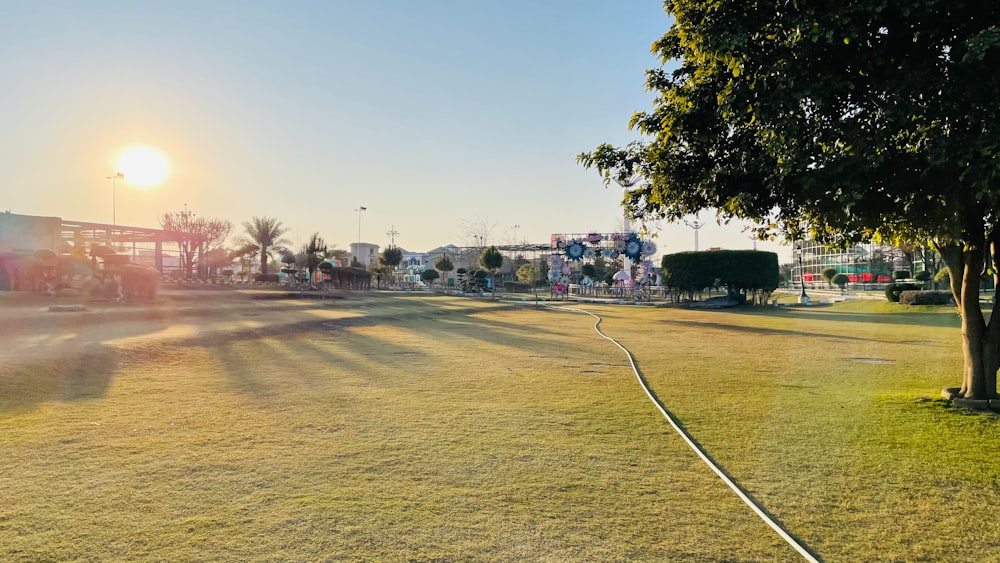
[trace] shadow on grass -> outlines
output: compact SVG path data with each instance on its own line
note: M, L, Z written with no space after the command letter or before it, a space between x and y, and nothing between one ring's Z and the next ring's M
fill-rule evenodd
M99 398L104 396L119 365L119 356L116 350L102 344L87 344L76 353L61 355L46 361L12 365L0 370L0 413L12 413L32 410L42 403L50 401L78 401Z
M882 324L894 324L916 326L941 327L960 327L960 320L953 308L943 308L939 310L925 311L905 311L878 313L871 313L848 311L840 311L828 308L816 309L801 307L790 308L752 307L725 310L725 313L748 316L761 316L791 319Z
M663 324L689 328L708 328L740 333L768 336L782 336L809 337L836 340L864 342L890 342L882 339L839 335L823 332L811 332L796 330L757 327L736 325L724 323L667 319L659 321Z

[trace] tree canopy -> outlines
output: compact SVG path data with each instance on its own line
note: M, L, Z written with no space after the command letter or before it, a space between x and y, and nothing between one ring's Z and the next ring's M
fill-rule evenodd
M480 265L485 269L492 271L500 268L503 264L504 259L502 253L494 246L488 246L490 247L484 248L479 258Z
M279 220L266 216L262 217L254 217L248 222L243 223L246 237L242 245L255 244L260 257L260 270L262 274L267 274L267 260L272 254L276 247L290 242L281 237L288 231Z
M379 259L380 263L395 269L401 262L403 257L402 252L398 247L392 246L388 246L382 253Z
M1000 5L978 0L925 0L889 3L879 0L834 3L668 0L663 4L675 21L664 36L653 44L653 52L677 67L648 70L646 87L656 94L652 111L635 113L629 125L646 138L620 148L605 144L577 158L582 165L599 169L606 182L640 175L644 180L624 197L630 215L674 219L713 208L723 221L739 218L758 222L757 236L801 237L807 229L817 241L848 243L869 239L930 243L938 249L951 272L952 290L962 313L966 365L960 395L970 398L996 397L996 371L1000 364L1000 314L988 326L979 307L979 281L989 248L1000 242L996 211L999 207L1000 80Z
M220 247L228 237L232 227L231 223L221 219L201 217L186 208L182 211L165 213L159 217L159 222L163 230L189 235L178 242L181 265L181 269L187 276L191 276L195 267L199 264L207 251L214 250Z
M311 279L313 273L324 259L328 250L328 246L324 239L320 236L318 232L314 232L310 237L309 241L303 246L302 251L304 259L304 266L308 271Z
M454 264L450 257L447 254L443 254L437 258L434 263L434 268L439 271L444 272L451 272L454 268Z

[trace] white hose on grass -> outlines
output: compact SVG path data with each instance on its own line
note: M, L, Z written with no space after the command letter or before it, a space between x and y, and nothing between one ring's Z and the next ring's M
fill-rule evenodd
M594 329L601 337L611 342L624 352L640 385L649 399L687 444L732 491L784 540L809 562L815 563L820 561L777 523L727 475L679 425L674 418L654 396L638 369L634 357L630 351L613 338L606 335L600 330L601 317L587 310L561 306L546 306L553 310L581 313L589 315L596 319Z

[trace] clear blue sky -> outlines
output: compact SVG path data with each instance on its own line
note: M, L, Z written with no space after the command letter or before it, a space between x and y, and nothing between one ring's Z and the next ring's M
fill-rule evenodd
M112 222L112 175L120 152L136 143L157 148L170 160L171 173L161 185L147 190L119 183L115 199L118 224L156 227L159 214L188 207L199 215L229 219L237 228L252 216L275 216L289 228L289 239L302 243L315 231L341 249L358 239L358 206L362 206L361 239L385 246L392 226L400 246L414 251L469 241L463 223L493 224L493 243L507 243L516 238L545 243L552 233L611 231L621 224L620 190L604 188L598 175L575 164L575 155L605 141L620 144L636 138L625 127L633 111L649 108L652 95L644 90L644 70L659 65L649 48L671 23L658 0L582 1L388 0L318 2L188 2L18 1L0 3L0 169L4 170L1 210L85 221ZM711 215L701 216L700 247L749 248L752 243L737 227L717 228ZM664 253L694 249L694 231L682 225L664 225L657 243ZM788 247L761 243L787 260Z

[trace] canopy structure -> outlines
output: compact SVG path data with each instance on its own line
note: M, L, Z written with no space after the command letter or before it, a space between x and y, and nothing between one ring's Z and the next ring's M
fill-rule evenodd
M105 244L116 250L119 254L130 255L134 262L154 267L163 274L173 270L181 270L178 257L180 244L187 242L192 243L199 257L207 250L204 246L206 241L205 235L157 229L61 220L61 239L63 248L57 250L64 251L82 245L89 247L96 244ZM198 260L199 270L204 269L204 261ZM206 272L199 271L199 277L205 276Z
M189 245L199 254L205 251L206 236L199 234L168 231L156 229L65 220L59 217L49 217L0 213L0 255L11 257L34 255L42 251L63 254L89 255L90 250L98 246L108 246L120 255L129 256L132 261L155 268L162 273L180 269L180 245ZM199 272L200 277L206 272Z

